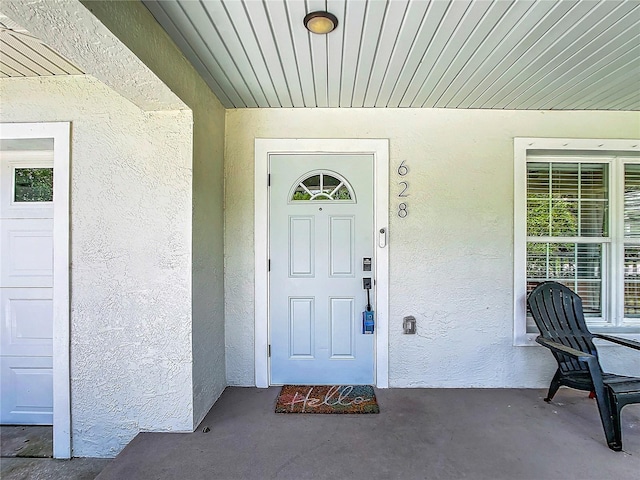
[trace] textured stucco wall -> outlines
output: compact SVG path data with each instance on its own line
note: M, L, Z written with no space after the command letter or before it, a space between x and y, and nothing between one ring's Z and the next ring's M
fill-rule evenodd
M111 411L112 418L101 417L108 425L108 435L98 439L94 428L80 428L73 440L74 455L110 456L118 452L137 430L192 430L204 417L226 386L224 341L223 260L223 155L225 114L222 105L142 4L136 0L112 2L65 0L8 0L1 5L5 13L69 58L86 72L112 88L139 107L152 113L147 116L171 123L176 115L181 121L174 123L175 135L166 135L166 126L146 125L150 130L141 145L152 141L162 151L162 141L171 143L157 159L167 159L166 171L185 159L170 157L177 147L191 159L174 175L179 182L185 174L189 178L190 204L180 217L189 222L192 241L187 250L190 276L187 282L177 281L163 301L146 301L147 317L156 311L166 325L156 324L156 328L174 334L176 329L188 332L188 343L183 345L181 336L166 352L171 356L189 360L190 370L177 387L164 381L165 375L176 375L174 363L164 363L165 373L139 371L145 378L136 382L169 389L165 395L191 398L179 407L171 399L158 410L158 420L137 421L137 403L144 402L152 409L155 401L148 401L149 392L131 389L131 403L126 396L116 410ZM94 101L105 113L96 113L96 125L89 125L93 117L82 117L83 130L117 139L116 135L104 130L104 116L113 116L105 105L114 97L113 109L122 102L126 107L122 111L135 117L143 114L111 91L112 96ZM76 123L75 110L64 111L62 107L67 98L55 109L55 94L46 104L52 108L31 118L29 110L21 121L70 120ZM151 241L156 228L166 228L165 219L161 218L142 238L152 252L159 241L182 258L182 244L173 237L161 236ZM73 402L92 393L91 381L101 378L98 368L83 378L72 377ZM190 308L187 316L173 314L173 310L164 308L164 302L183 304L186 294ZM128 370L136 355L123 355L120 364L107 365L113 371ZM84 402L72 413L80 419L91 417L92 409L90 402ZM92 91L72 88L72 92L82 91L77 101L94 102ZM175 412L176 422L171 423L162 418L165 408ZM129 197L128 190L109 192L124 201ZM141 284L147 277L154 278L154 268L141 272ZM133 164L137 150L133 149L126 154ZM7 115L7 122L20 117L17 107L14 115ZM76 337L76 344L81 345L92 340ZM144 137L141 126L131 138ZM114 281L112 289L119 293L121 284ZM39 83L24 84L25 89L39 87ZM22 99L19 94L11 103L18 105ZM89 334L89 328L77 331L79 335ZM183 422L184 414L192 417L188 424ZM102 245L100 251L109 249L110 245ZM128 344L130 340L113 338ZM82 316L72 320L82 323ZM72 282L85 280L78 276Z
M224 108L202 79L180 52L143 4L137 1L82 1L82 4L94 15L193 111L193 223L192 308L193 376L194 429L204 417L226 386L224 341L223 212L224 197L223 168L224 129L225 115Z
M254 138L390 138L390 385L396 387L546 387L555 366L552 356L540 347L512 347L513 325L513 137L630 138L640 137L640 115L636 112L534 112L404 109L263 109L227 110L226 156L225 163L226 213L225 222L227 379L233 385L254 385L253 326L253 190ZM636 357L624 357L618 347L603 349L603 366L637 372L640 363ZM409 167L408 216L403 220L396 215L400 179L395 171L403 160ZM402 335L402 317L411 314L417 317L418 336Z
M71 203L71 406L73 456L113 457L140 431L191 431L193 427L191 333L191 207L192 201L191 112L144 112L93 77L48 77L0 80L1 121L8 122L72 121Z
M184 108L184 103L139 59L135 56L101 23L77 0L3 0L1 6L2 12L59 53L67 58L84 72L92 75L124 96L144 110L176 110Z

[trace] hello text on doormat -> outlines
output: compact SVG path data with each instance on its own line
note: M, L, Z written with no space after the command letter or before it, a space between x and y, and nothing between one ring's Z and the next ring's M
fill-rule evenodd
M278 396L275 413L306 413L329 414L359 414L380 413L373 387L360 385L334 386L299 386L285 385Z

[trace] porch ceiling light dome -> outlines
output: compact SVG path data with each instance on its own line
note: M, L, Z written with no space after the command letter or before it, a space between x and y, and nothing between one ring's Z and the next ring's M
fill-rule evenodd
M338 25L338 20L336 16L326 11L315 11L306 15L304 19L304 26L311 32L317 34L327 34L334 30Z

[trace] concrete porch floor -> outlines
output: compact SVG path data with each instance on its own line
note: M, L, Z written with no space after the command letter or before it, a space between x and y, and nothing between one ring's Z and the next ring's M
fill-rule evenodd
M25 453L19 431L2 430L3 452L1 477L5 479L88 480L97 476L98 480L231 479L323 479L327 478L372 479L510 479L553 480L626 479L637 478L640 471L640 405L627 406L623 411L623 452L616 453L607 448L595 403L586 393L562 388L551 405L542 401L545 391L522 389L393 389L376 391L381 410L379 415L309 415L273 413L279 388L260 389L229 387L196 431L190 434L164 433L141 433L114 460L79 458L68 461L45 458L6 458L19 450ZM29 437L32 448L36 437Z
M640 405L627 406L623 411L623 452L613 452L606 445L595 402L585 393L562 388L551 405L542 401L545 391L525 389L400 389L376 390L381 413L377 415L313 415L272 413L279 389L228 388L195 432L190 434L160 433L141 433L98 476L98 480L195 479L487 479L637 479L640 471Z
M76 458L69 460L55 460L51 458L53 453L53 434L51 426L13 426L1 425L0 430L0 479L5 480L60 480L64 479L83 480L93 480L111 460L107 459L85 458Z

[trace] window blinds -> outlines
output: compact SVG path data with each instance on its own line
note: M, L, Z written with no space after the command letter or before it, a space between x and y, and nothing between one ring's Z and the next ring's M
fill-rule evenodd
M609 209L608 164L598 163L530 162L527 167L527 283L529 292L538 283L545 280L555 280L567 285L581 296L585 313L597 316L602 314L601 288L604 244L609 234Z

